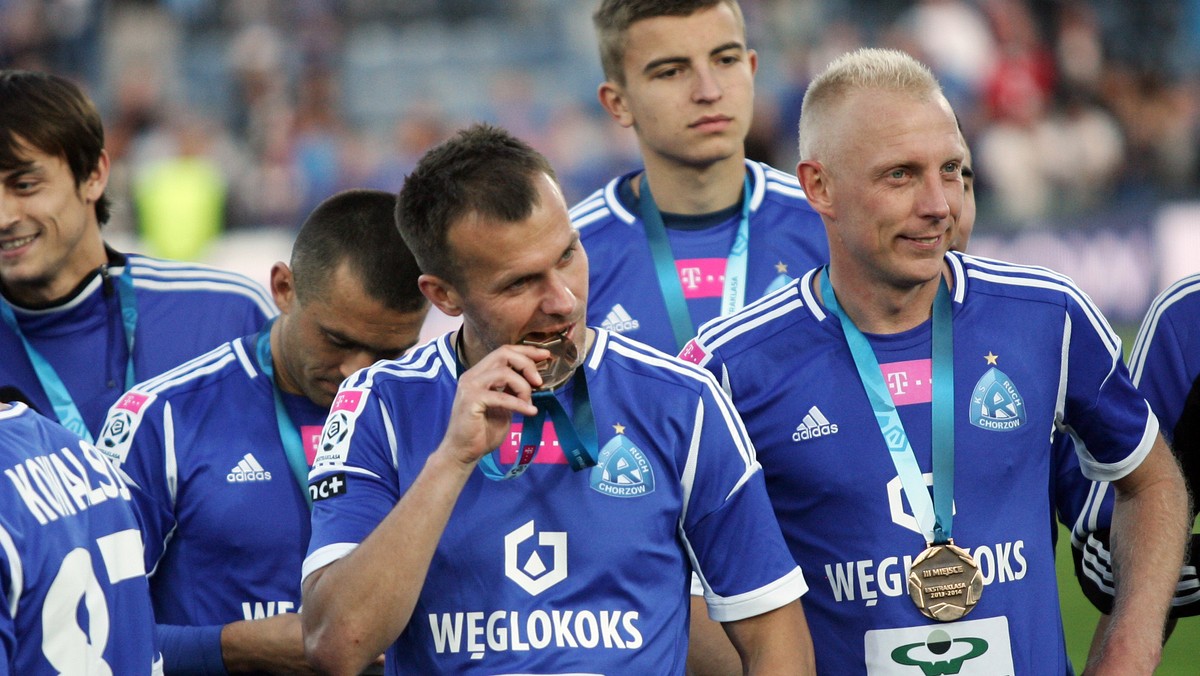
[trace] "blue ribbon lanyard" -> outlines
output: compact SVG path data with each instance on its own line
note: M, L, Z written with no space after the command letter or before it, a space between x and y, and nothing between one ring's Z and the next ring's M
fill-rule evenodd
M557 434L560 447L573 470L578 471L596 465L598 443L594 415L584 373L584 367L581 363L573 376L573 399L574 423L552 391L538 391L533 393L532 400L538 411L534 416L523 418L516 462L506 470L501 468L499 448L494 449L480 460L479 467L486 477L496 481L511 479L523 474L535 457L540 445L545 422L548 416ZM460 328L456 358L457 373L460 377L465 370L461 360L461 332Z
M928 543L940 545L951 542L953 518L954 465L953 376L953 349L952 308L945 279L941 278L933 306L932 360L933 364L932 438L933 490L932 502L914 454L870 343L839 305L829 280L829 269L827 265L822 271L820 284L823 304L840 322L862 383L870 401L878 424L918 524Z
M653 198L647 175L643 173L639 208L656 270L659 285L665 300L672 329L679 351L683 348L696 332L684 297L674 256L671 250L662 216ZM744 182L741 217L736 237L727 258L720 315L729 315L744 306L749 236L748 229L751 195L751 180L746 175Z
M21 341L27 356L43 389L46 393L58 420L62 425L90 443L94 441L78 408L62 380L48 360L30 343L21 330L13 309L7 302L0 302L0 312L5 322ZM115 279L124 335L127 349L127 358L125 380L125 391L131 389L136 383L134 368L134 346L138 313L130 263L126 261L122 274ZM103 280L108 280L107 265L102 271Z
M270 331L276 319L270 319L260 332L256 340L256 356L260 369L271 382L277 426L288 464L304 498L311 509L312 499L308 489L308 473L310 468L306 459L300 434L290 417L283 400L281 391L275 380L270 342Z

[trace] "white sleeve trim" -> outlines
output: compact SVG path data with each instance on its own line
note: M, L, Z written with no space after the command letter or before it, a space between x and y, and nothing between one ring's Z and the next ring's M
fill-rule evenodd
M779 608L803 596L809 589L800 567L795 567L788 574L761 588L729 597L721 597L711 593L704 595L710 618L718 622L727 622L736 621L763 614Z
M359 543L336 543L321 547L307 556L304 561L302 567L301 584L312 573L346 556L357 547Z

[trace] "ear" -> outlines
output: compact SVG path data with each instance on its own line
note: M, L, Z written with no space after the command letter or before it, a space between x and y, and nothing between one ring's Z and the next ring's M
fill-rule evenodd
M272 265L270 276L270 289L275 303L282 314L287 314L296 300L296 292L293 274L288 265L282 262L277 262Z
M463 303L462 296L454 286L447 281L435 275L423 274L418 277L418 285L422 293L435 307L448 316L460 316L463 311Z
M81 189L85 200L90 203L98 201L105 191L110 173L110 159L106 150L102 150L98 159L96 166L82 184Z
M824 217L831 218L836 217L832 201L832 188L829 175L821 162L814 160L804 160L797 165L796 174L802 188L811 206Z
M752 75L756 74L757 70L758 63L757 56L757 52L750 48L747 52L748 63L749 63Z
M633 115L627 104L624 88L611 81L606 81L598 87L598 98L601 105L617 123L626 128L633 126L635 122Z

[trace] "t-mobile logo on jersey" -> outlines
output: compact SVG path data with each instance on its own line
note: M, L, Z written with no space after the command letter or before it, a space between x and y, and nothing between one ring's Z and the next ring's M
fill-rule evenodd
M567 578L567 532L543 532L538 535L537 544L531 549L521 545L533 537L535 532L534 521L530 520L505 536L505 575L528 593L535 596ZM552 566L547 568L543 555L551 558Z

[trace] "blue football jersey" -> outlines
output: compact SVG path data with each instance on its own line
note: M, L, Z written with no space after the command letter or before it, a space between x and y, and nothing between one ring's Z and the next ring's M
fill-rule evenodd
M155 646L153 617L142 555L142 538L131 502L131 490L117 470L94 447L20 403L0 413L0 463L4 476L0 499L0 673L27 676L59 674L161 674L162 666Z
M1161 431L1179 459L1192 496L1200 489L1200 275L1193 275L1177 281L1155 298L1144 319L1130 354L1130 368L1133 381L1146 398L1160 421ZM1115 589L1109 535L1102 531L1087 538L1081 556L1076 555L1076 568L1095 588L1084 587L1089 597L1102 611L1110 612ZM1196 566L1200 558L1200 538L1193 533L1190 556L1182 569L1171 609L1172 617L1200 616L1200 580ZM1114 499L1111 487L1101 481L1092 490L1105 492L1105 507L1110 510Z
M309 535L309 511L300 482L289 466L277 422L271 379L261 371L254 354L256 334L235 340L134 387L113 406L97 446L144 490L136 502L146 533L146 554L157 621L165 625L210 626L298 611L300 604L300 571ZM297 426L310 463L328 411L304 397L284 394L291 424Z
M134 372L137 380L146 380L237 337L254 331L278 311L262 287L241 275L202 265L161 260L128 253L122 265L110 267L110 277L120 277L126 265L131 265L138 317L134 341ZM49 363L65 386L94 438L99 432L109 408L125 392L128 352L115 285L96 274L79 293L63 304L47 309L32 310L10 305L24 336ZM0 361L0 388L15 388L23 400L51 418L55 412L17 334L0 322L0 353L7 357Z
M575 473L546 440L526 472L513 480L493 481L476 471L466 483L439 543L410 623L387 653L387 674L476 673L684 674L687 649L690 571L695 568L704 583L711 616L722 622L743 619L783 606L805 593L805 580L786 548L768 502L754 450L727 398L707 373L640 344L600 329L583 367L600 445L597 466ZM455 352L447 334L397 362L382 362L347 379L332 407L310 481L315 496L312 534L304 575L345 556L379 524L418 475L446 429L457 384ZM573 397L570 384L557 393L560 399Z
M643 224L636 206L623 204L619 196L620 186L641 170L616 178L571 209L570 215L590 260L588 323L612 330L672 354L678 351ZM757 162L746 161L747 174L751 182L747 274L744 301L748 303L786 284L797 274L829 260L828 245L822 220L808 203L796 177ZM666 228L694 330L705 321L719 315L727 256L734 242L741 216L740 209L724 224L696 230Z
M1092 480L1115 480L1133 470L1151 449L1158 423L1124 370L1119 340L1094 305L1070 280L1051 271L950 253L946 258L952 274L955 469L953 539L979 563L985 587L977 606L959 622L939 623L922 616L908 596L906 580L911 562L927 545L906 498L840 325L814 296L814 272L738 313L706 324L681 355L710 369L727 388L758 451L772 502L794 557L810 577L823 573L804 600L820 671L832 674L902 674L923 664L942 673L969 675L1072 673L1062 636L1054 557L1054 502L1049 491L1060 468L1052 450L1052 433L1070 434L1083 471ZM901 334L867 336L927 483L931 481L931 321Z

